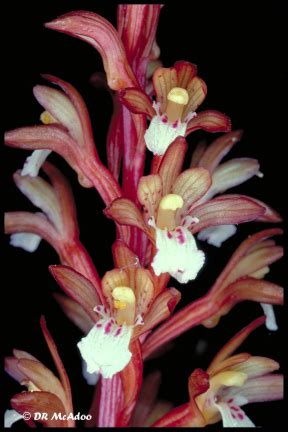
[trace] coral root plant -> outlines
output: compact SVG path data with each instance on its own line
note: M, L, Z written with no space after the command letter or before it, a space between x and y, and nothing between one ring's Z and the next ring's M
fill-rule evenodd
M25 289L34 302L25 304L25 314L33 313L40 322L39 330L31 325L28 336L21 339L30 343L28 347L11 344L12 352L6 352L5 368L10 380L15 379L5 410L5 426L20 425L50 427L211 427L266 426L248 405L256 402L272 404L283 398L283 379L280 366L281 352L268 347L278 329L278 312L283 302L283 288L268 273L272 265L282 257L281 236L281 211L264 191L270 180L260 167L261 154L255 156L247 146L236 111L235 128L229 105L216 98L209 100L210 78L201 56L198 67L192 53L201 35L194 33L187 41L180 37L182 13L184 23L188 23L184 7L172 19L176 5L140 4L114 5L117 18L113 23L97 12L78 10L69 11L47 22L42 30L51 39L49 56L53 58L53 41L63 43L62 62L70 62L75 42L74 70L58 77L57 67L40 76L32 91L41 115L30 119L30 125L16 124L4 135L10 158L17 153L23 164L13 167L13 182L22 195L21 207L11 206L5 215L5 232L25 263L26 270L18 287L10 286L14 303L20 300L16 289ZM86 74L90 105L72 75L87 66L77 56L77 49L89 49L87 56L103 61L90 77ZM171 11L164 31L171 31L180 54L165 45L166 38L161 35L161 24L169 7ZM41 303L39 293L29 294L30 283L49 287L49 307ZM183 58L181 45L190 45L188 58ZM27 326L17 322L17 334L27 330ZM43 342L31 343L42 329ZM12 272L18 273L17 260L11 264ZM40 346L45 342L52 357ZM63 51L67 40L71 50Z

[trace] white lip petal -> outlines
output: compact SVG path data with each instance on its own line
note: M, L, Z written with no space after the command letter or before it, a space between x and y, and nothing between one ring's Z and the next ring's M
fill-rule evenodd
M28 252L34 252L38 247L42 239L42 237L36 234L32 233L15 233L10 236L10 245L21 248Z
M96 385L97 381L98 382L100 375L100 374L96 372L92 373L89 373L87 369L87 364L83 359L82 364L82 372L83 376L85 379L88 385Z
M215 226L204 229L200 231L197 237L199 240L203 241L207 241L207 243L216 247L221 247L222 243L231 237L236 233L237 229L235 225L218 225L220 226Z
M219 410L222 417L223 425L225 427L255 427L255 425L246 415L242 409L238 406L229 406L228 403L222 402L218 402L220 403L215 403L216 408Z
M162 230L156 227L156 245L157 251L151 264L156 275L167 272L176 279L179 283L186 283L190 280L195 279L198 273L204 264L205 258L203 251L197 249L197 245L193 236L185 227L177 227L172 231Z
M274 310L272 305L263 303L260 303L263 309L263 311L266 317L266 322L265 322L267 329L271 330L272 331L276 331L278 330L278 326L276 320Z
M13 409L9 410L6 410L4 414L4 426L5 428L9 428L16 422L24 418L23 417L23 416Z
M100 373L104 378L108 379L113 377L113 375L121 371L126 367L130 360L132 355L129 350L129 346L133 330L133 326L128 326L124 324L120 326L115 322L115 319L108 316L105 316L96 323L90 331L77 345L80 351L82 357L85 361L87 365L87 371L89 374Z
M51 150L47 150L43 149L44 150L37 150L33 151L31 155L27 158L25 162L22 170L21 173L22 176L28 175L29 176L34 177L38 176L39 171L41 167L51 152Z

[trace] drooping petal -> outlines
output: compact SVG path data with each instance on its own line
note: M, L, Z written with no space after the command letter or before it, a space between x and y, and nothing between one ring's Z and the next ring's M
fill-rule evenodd
M205 241L209 244L217 247L221 247L222 243L228 239L236 233L237 229L235 225L219 225L217 226L213 226L205 229L199 232L197 238L200 240Z
M206 140L201 140L197 145L193 152L190 165L190 168L194 168L198 166L199 162L206 151L207 149L207 145Z
M59 251L58 239L54 227L42 213L18 212L7 212L4 217L5 229L5 234L24 233L32 233L37 235L46 240L53 247L58 251Z
M136 81L132 71L129 65L126 57L125 50L116 30L106 19L92 12L79 11L66 14L44 25L48 28L59 31L83 40L90 44L99 51L102 58L105 71L107 75L107 80L111 89L116 90L135 85Z
M187 143L184 137L178 137L168 148L164 155L159 167L158 172L162 180L163 196L171 192L172 186L179 175L181 171L184 161L185 156L187 151Z
M235 195L231 196L227 194L222 197L215 198L205 203L193 208L191 212L192 216L198 218L199 222L192 225L191 231L193 234L211 226L243 223L244 222L248 222L254 220L264 213L265 209L263 207L256 203L248 197L240 195Z
M152 105L152 103L148 96L142 91L138 88L126 88L119 93L120 102L122 103L131 111L136 114L144 114L151 119L156 113Z
M278 212L268 205L260 200L253 198L254 202L258 203L259 204L263 207L265 208L265 210L264 214L259 216L259 218L257 218L258 221L265 222L275 223L282 222L282 219L283 220L281 216Z
M59 285L63 290L65 292L83 308L91 319L94 321L96 320L96 315L93 311L94 307L99 304L100 300L98 296L95 288L90 281L81 274L77 272L73 269L67 266L57 265L48 267L51 273Z
M17 147L30 150L43 149L54 151L63 157L77 173L80 184L84 187L92 187L93 184L81 167L79 163L79 158L81 158L77 144L68 133L67 129L58 124L52 124L50 125L45 125L19 128L8 132L5 135L5 144L12 147Z
M231 149L242 137L242 130L236 130L222 136L218 138L210 145L209 145L197 165L207 169L212 173L214 172L216 168L224 157Z
M11 235L10 240L10 245L16 247L22 248L24 250L28 252L34 252L36 251L42 239L39 235L31 233L16 233Z
M139 182L137 195L139 201L142 205L147 218L153 217L155 218L159 203L162 197L162 183L160 175L150 175L141 177Z
M231 122L230 118L226 115L218 111L214 110L208 110L199 113L188 122L186 133L186 136L195 131L199 129L209 132L229 132L231 129Z

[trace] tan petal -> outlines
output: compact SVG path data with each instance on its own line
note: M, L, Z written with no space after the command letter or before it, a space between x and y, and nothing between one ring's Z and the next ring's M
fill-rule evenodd
M211 174L215 169L223 158L231 149L242 137L242 130L237 130L223 135L215 140L207 149L200 160L198 165L209 170Z
M58 293L53 293L53 296L67 317L85 334L86 334L90 331L94 324L94 323L81 306L70 298Z
M162 197L162 182L160 176L156 174L157 175L150 175L142 177L140 179L138 187L138 194L137 192L139 202L143 205L146 216L147 219L151 217L155 217L159 203Z
M174 65L175 68L177 73L177 86L186 89L191 81L197 74L197 67L196 65L186 61L177 61Z
M67 427L69 422L73 424L74 422L73 420L67 421L68 420L53 419L53 413L60 413L62 418L66 413L64 406L60 399L52 393L35 391L36 392L23 392L15 395L11 400L11 406L17 411L22 414L26 412L30 413L33 420L35 413L47 413L47 419L44 417L38 421L42 423L47 427L52 428L63 427Z
M27 359L23 359L18 360L18 367L21 372L38 388L42 391L49 392L57 395L62 402L65 407L66 403L66 396L63 388L61 383L57 377L46 367L38 361Z
M209 173L206 169L200 168L190 168L179 175L176 180L172 188L173 193L181 196L184 201L183 214L187 212L201 197L205 195L210 186L212 181L211 177Z
M152 108L152 103L148 96L143 92L137 88L126 88L119 93L120 101L127 108L134 113L139 114L144 114L151 119L156 113L153 107Z
M121 225L128 225L137 227L143 231L148 235L149 233L141 213L137 206L129 199L121 198L117 198L119 199L114 200L111 205L104 210L104 214L108 217L112 219Z
M134 289L135 285L135 273L138 266L139 268L139 259L131 249L121 240L116 240L112 248L113 255L115 266L121 270L125 270L128 276L129 282L129 287Z
M103 278L102 279L102 287L103 293L109 305L112 310L114 309L113 302L112 291L117 287L129 287L131 288L129 284L129 279L127 274L124 270L114 269L113 270L106 272Z
M179 136L168 148L163 157L159 168L158 173L162 180L162 186L163 190L162 195L164 196L171 192L172 186L178 176L181 172L187 150L187 144L185 138Z
M190 112L195 112L200 105L201 105L205 98L207 93L207 87L204 81L200 78L196 76L190 82L187 88L187 90L189 97L189 101L185 108L183 115L184 120L185 116Z
M164 113L166 109L167 99L168 94L171 89L177 86L177 74L175 68L157 68L153 75L153 83L156 95L157 102L160 102L160 107L161 113Z
M206 110L199 113L188 121L186 132L186 136L195 131L201 129L208 132L212 133L219 132L231 132L231 122L230 118L226 115L218 111L214 110Z
M257 356L252 356L246 361L233 366L233 370L236 371L245 373L249 378L259 377L259 376L268 374L274 371L279 369L280 365L275 361L269 358Z
M228 358L217 364L218 365L214 368L209 367L209 374L210 376L215 375L221 371L234 369L234 366L246 361L247 360L251 357L251 355L247 353L240 353Z
M190 168L194 168L198 166L199 162L207 149L207 144L205 140L201 140L197 145L194 151L193 152L190 165Z
M77 272L72 268L67 266L58 265L54 265L49 267L49 269L55 279L64 292L70 296L74 300L83 307L83 308L90 317L91 319L95 321L96 315L94 311L93 312L94 307L100 303L100 300L97 294L96 289L92 283L85 277L81 274Z
M178 290L174 288L170 288L159 294L152 304L151 308L145 317L144 325L136 327L134 333L134 337L144 333L154 327L162 321L169 317L172 313L181 298L181 294Z
M150 306L154 296L154 286L153 282L152 277L149 271L139 267L136 271L135 286L135 291L137 302L137 313L143 316L146 314Z
M216 355L210 364L207 370L208 373L215 368L232 354L247 338L253 331L265 322L265 317L260 317L255 320L241 330L224 345L221 349Z

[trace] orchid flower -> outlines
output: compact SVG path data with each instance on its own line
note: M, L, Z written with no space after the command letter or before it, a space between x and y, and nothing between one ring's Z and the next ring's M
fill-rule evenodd
M194 130L201 129L211 132L226 132L230 130L231 126L229 118L225 115L216 111L205 111L197 115L196 111L200 104L204 101L207 91L206 85L203 80L197 76L197 66L191 63L184 61L177 61L173 67L169 68L160 67L155 70L153 76L153 83L156 100L152 103L149 98L144 92L137 88L126 88L121 93L121 102L134 113L140 114L144 114L151 120L148 128L145 134L146 147L156 155L160 156L164 154L171 143L179 136L185 137Z
M239 130L231 132L220 137L207 146L201 141L193 153L190 168L201 167L208 170L212 178L212 184L210 189L202 199L202 203L212 198L216 195L220 194L233 187L240 185L254 176L262 178L264 173L261 173L259 163L256 159L248 158L234 158L220 164L221 161L241 138L243 132ZM206 228L198 233L198 240L205 240L216 247L220 247L224 241L234 235L237 229L235 225L228 225L227 224ZM265 207L265 211L264 215L258 217L256 221L271 222L275 223L283 221L281 216L273 209L262 202L261 205Z
M22 385L26 386L27 390L17 394L11 399L11 403L13 410L8 411L5 419L9 428L13 422L19 420L23 413L28 411L31 415L31 419L22 418L32 427L36 427L33 420L36 413L47 413L47 418L43 417L34 420L40 421L47 427L74 427L76 422L68 415L73 416L73 409L71 391L69 380L55 344L47 328L44 317L42 317L40 322L42 331L59 375L60 380L45 366L36 358L27 352L15 349L12 356L5 359L5 369L7 373ZM67 419L53 419L53 413L61 413L62 417L67 415ZM20 414L18 417L16 413Z
M38 169L48 152L54 151L60 154L77 173L80 184L84 187L90 187L95 186L106 204L117 197L121 196L120 188L109 171L100 161L93 138L92 129L87 109L83 100L75 88L66 82L51 75L42 75L46 80L59 86L63 91L41 85L34 87L34 95L39 103L44 107L46 116L42 117L43 125L16 129L5 134L5 142L7 146L39 151L28 158L21 174L35 176L35 163Z
M91 374L96 372L101 374L104 378L110 378L125 368L131 359L132 354L129 350L131 341L150 331L154 326L170 315L180 298L178 291L173 288L157 296L157 289L154 284L153 278L149 271L139 267L134 254L123 244L118 242L115 247L119 265L127 263L119 268L106 272L102 280L102 292L103 304L100 300L92 283L82 275L76 272L72 268L64 266L50 266L51 272L64 291L86 311L87 316L93 324L88 333L78 344L79 349L83 358L87 364L87 371ZM124 260L119 256L124 254L126 255ZM113 355L117 351L117 356Z
M67 181L61 172L49 162L45 162L42 168L45 174L49 177L50 183L39 176L33 177L27 175L23 176L19 170L13 176L16 185L25 196L36 206L43 211L34 213L19 211L5 213L5 234L11 234L10 243L12 246L19 247L29 252L34 252L42 239L46 240L57 252L62 263L70 265L91 279L98 290L100 290L100 279L97 271L88 253L79 240L79 231L76 210L73 195L70 187Z
M258 318L233 337L216 355L206 372L199 370L194 371L189 379L189 385L190 402L171 411L152 425L158 427L171 426L204 426L216 423L222 418L224 427L251 427L255 426L242 409L243 404L283 399L283 375L271 373L279 369L279 364L271 359L243 353L232 355L236 349L240 346L253 330L264 322L265 318ZM205 384L199 390L199 376Z
M179 138L170 147L163 158L157 174L141 177L138 188L138 199L144 209L144 217L134 203L124 198L117 199L105 210L105 214L120 224L135 226L145 232L156 246L156 253L152 262L152 266L156 275L167 272L181 283L186 283L196 277L204 262L204 253L198 250L193 234L209 227L225 224L249 222L258 218L265 213L265 208L259 203L248 197L241 195L226 195L205 201L205 197L209 192L212 184L212 180L209 171L204 168L191 168L180 173L186 146L184 139ZM180 155L177 160L175 154Z
M282 229L276 229L265 230L248 237L235 251L212 287L207 294L190 304L180 310L158 328L153 333L143 344L143 354L144 358L148 357L153 352L165 343L197 325L202 324L209 328L213 327L218 324L220 318L228 313L234 305L241 301L250 300L261 304L268 305L268 312L266 320L266 324L269 329L273 328L274 320L273 310L271 305L278 305L283 304L283 288L273 283L262 280L269 270L269 266L283 256L283 248L276 245L274 240L269 238L273 236L282 234Z

